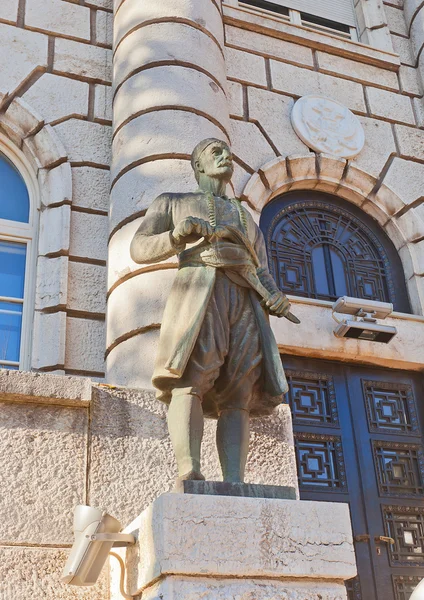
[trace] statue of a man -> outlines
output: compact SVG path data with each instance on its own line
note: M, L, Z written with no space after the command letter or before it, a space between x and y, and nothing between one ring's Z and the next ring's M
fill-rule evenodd
M233 173L232 153L227 144L219 139L206 139L197 145L193 152L191 161L199 187L194 193L164 193L151 204L131 244L131 258L138 263L147 264L162 261L174 255L178 255L179 269L166 305L161 328L158 354L152 380L159 399L169 404L168 427L177 462L180 480L204 480L200 467L200 458L204 416L217 418L217 445L224 481L243 482L249 443L249 416L269 415L281 401L281 395L288 390L277 346L269 324L268 314L286 317L296 322L296 318L289 312L289 301L277 287L269 272L263 235L251 216L236 199L224 195Z

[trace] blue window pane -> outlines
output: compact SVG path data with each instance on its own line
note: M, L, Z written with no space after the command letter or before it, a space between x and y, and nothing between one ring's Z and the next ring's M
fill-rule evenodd
M312 260L315 283L316 290L318 294L323 295L330 295L329 286L326 268L323 246L318 246L312 250Z
M26 245L12 242L0 241L0 296L18 298L23 299L24 290L25 266L26 258Z
M22 317L22 305L13 303L8 303L0 302L0 362L3 360L19 362Z
M345 295L349 295L348 287L346 266L345 262L338 252L334 248L330 248L330 253L333 273L335 286L336 290L336 296L340 297Z
M28 191L23 179L15 167L5 156L0 154L0 219L5 219L15 221L28 223L29 219L29 209L30 205Z

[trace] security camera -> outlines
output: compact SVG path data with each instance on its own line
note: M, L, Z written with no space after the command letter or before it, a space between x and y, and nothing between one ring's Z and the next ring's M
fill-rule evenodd
M356 339L385 343L389 343L393 337L397 334L397 329L392 326L383 325L378 323L377 319L385 320L393 311L393 304L343 296L334 303L332 308L333 312L332 316L338 325L334 333L336 337ZM347 318L341 319L337 318L336 314L341 314L350 315L354 318Z
M91 586L96 583L106 560L113 546L127 546L135 543L134 537L129 534L118 533L122 530L121 522L100 509L84 505L78 505L74 512L74 543L62 574L62 583L77 586Z

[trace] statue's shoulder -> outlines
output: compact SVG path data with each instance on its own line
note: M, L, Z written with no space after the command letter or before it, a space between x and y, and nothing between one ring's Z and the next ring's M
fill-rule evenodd
M165 205L170 206L175 203L180 203L185 201L189 201L198 198L204 195L198 192L190 192L180 193L170 192L166 192L159 195L155 200L155 204L159 204L163 206Z

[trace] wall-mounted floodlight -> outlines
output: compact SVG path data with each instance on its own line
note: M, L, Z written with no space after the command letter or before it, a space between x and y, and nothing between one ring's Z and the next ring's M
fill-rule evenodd
M397 333L397 329L393 326L383 325L377 322L377 318L383 320L389 316L393 311L393 305L389 303L359 299L343 296L334 303L332 308L333 312L332 316L338 325L334 332L337 337L341 337L385 343L389 343ZM338 318L336 314L350 315L353 318Z
M418 585L413 592L410 598L410 600L424 600L424 578Z
M103 510L79 504L74 510L74 543L62 574L62 583L77 586L91 586L96 583L106 560L113 546L128 546L135 543L134 537L129 534L120 533L122 527L120 522ZM125 598L131 596L124 594Z

